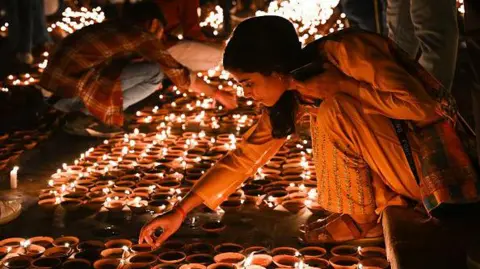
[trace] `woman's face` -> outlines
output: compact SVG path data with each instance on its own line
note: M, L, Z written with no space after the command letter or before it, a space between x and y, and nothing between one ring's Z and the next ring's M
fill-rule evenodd
M288 84L288 80L282 78L282 76L275 73L271 75L266 76L256 72L252 73L248 73L237 71L230 72L237 82L242 86L244 93L245 97L254 99L255 101L259 102L268 107L273 106L280 98L283 93L287 90Z

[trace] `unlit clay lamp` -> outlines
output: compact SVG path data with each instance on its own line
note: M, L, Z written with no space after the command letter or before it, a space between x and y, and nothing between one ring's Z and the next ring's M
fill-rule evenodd
M120 264L120 260L118 259L99 259L101 260L97 260L93 265L94 269L116 269L118 268Z
M225 252L227 253L222 253L217 255L214 257L214 261L217 263L226 263L238 265L242 264L245 259L245 256L239 253L235 252Z
M367 258L361 261L362 267L364 269L387 269L390 265L388 261L384 258Z
M134 265L134 269L135 268L146 266L149 268L153 267L157 262L158 259L157 258L155 255L147 253L140 253L129 257L127 261L127 263L132 264Z
M378 247L359 247L358 249L359 254L364 258L386 258L386 252L384 248Z
M217 245L215 248L215 252L219 253L234 252L240 253L245 249L241 245L233 243L222 243L224 244Z
M179 269L206 269L207 267L205 265L196 263L190 263L182 265Z
M60 267L60 266L62 262L61 260L57 258L47 257L42 257L32 261L31 268L39 269L56 268Z
M300 253L306 258L312 257L319 258L323 257L325 256L327 252L325 248L313 246L309 246L311 247L306 247L299 250Z
M227 263L214 263L210 265L206 268L209 269L237 269L237 267L235 265Z
M206 223L202 225L201 229L206 232L212 234L217 234L225 230L226 227L227 226L220 221L217 221L215 222L206 222Z
M158 260L162 263L169 264L178 264L184 261L186 257L186 255L184 252L176 251L170 251L162 253L158 256Z
M23 256L17 256L9 258L3 262L3 264L6 268L11 269L23 269L30 268L31 264L31 258Z
M215 262L212 256L208 254L193 254L186 257L186 262L188 263L195 264L199 264L208 265Z
M283 254L279 255L273 256L273 261L275 264L277 266L281 268L293 268L300 260L299 258L291 255L284 255Z
M304 262L309 268L316 269L328 269L330 265L330 263L328 260L321 258L313 257L309 257L311 258L305 258Z
M272 256L281 255L288 255L293 256L297 253L297 249L290 247L277 247L272 250Z
M358 247L354 246L346 245L339 245L341 246L337 246L331 249L331 254L334 256L357 256L358 254Z
M331 265L334 269L355 269L357 268L360 261L358 258L351 256L334 256L329 260Z

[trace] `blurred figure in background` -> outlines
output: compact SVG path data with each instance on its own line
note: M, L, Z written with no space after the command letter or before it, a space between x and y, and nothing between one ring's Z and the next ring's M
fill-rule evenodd
M52 41L47 30L44 8L44 2L41 0L7 0L6 3L7 15L7 19L9 23L9 32L8 37L10 48L14 56L14 62L22 64L32 64L34 60L32 53L32 50L36 47L48 47Z
M473 109L473 113L475 121L475 129L477 140L477 154L480 161L480 1L476 0L464 0L465 14L465 18L464 22L465 26L465 32L468 52L470 57L470 61L472 72L474 76L474 88L472 89Z
M457 53L459 34L457 22L457 15L456 0L387 0L387 14L388 36L393 40L414 59L420 53L418 62L438 80L439 80L446 89L450 90L452 86L456 65Z
M342 9L346 16L351 27L355 27L372 32L375 32L383 35L387 35L386 18L385 13L386 5L385 0L341 0L340 3Z

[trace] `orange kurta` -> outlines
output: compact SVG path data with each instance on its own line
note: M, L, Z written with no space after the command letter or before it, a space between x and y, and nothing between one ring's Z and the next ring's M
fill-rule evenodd
M316 46L315 51L321 54L346 75L344 79L328 87L333 87L336 93L329 97L317 108L300 107L301 113L309 113L312 117L311 129L319 195L319 203L326 209L333 212L360 215L369 215L381 212L385 206L392 204L404 204L403 196L420 201L420 192L389 118L408 120L419 123L429 122L439 118L439 104L429 96L419 79L411 75L397 62L389 49L387 42L381 37L366 33L346 33L335 38L313 43L308 46ZM246 133L242 143L205 174L192 190L203 199L207 206L214 209L233 192L250 176L279 150L286 140L272 138L270 121L268 115L263 115L257 124ZM418 166L418 158L416 148L419 139L410 135L410 140ZM320 92L301 92L303 96L314 97L321 96ZM319 76L329 76L325 73Z

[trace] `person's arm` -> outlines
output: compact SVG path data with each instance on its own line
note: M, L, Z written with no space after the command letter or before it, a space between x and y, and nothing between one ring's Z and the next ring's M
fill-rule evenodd
M273 156L282 146L286 139L274 139L271 134L272 130L269 115L264 113L259 120L256 125L252 126L243 137L242 142L238 144L236 149L230 152L203 175L201 179L197 182L183 200L168 213L152 220L143 227L140 236L140 242L146 242L152 245L159 246L170 236L177 231L186 215L192 210L202 203L214 210L250 176L252 175ZM163 228L163 234L155 240L152 236L154 231L159 228Z
M390 50L387 41L379 36L367 33L348 34L337 40L327 40L322 48L328 60L346 75L359 82L357 85L352 85L352 81L343 80L339 89L364 103L367 113L379 113L391 118L427 122L436 120L439 116L436 110L438 104L429 96L419 79L414 77L396 61Z

